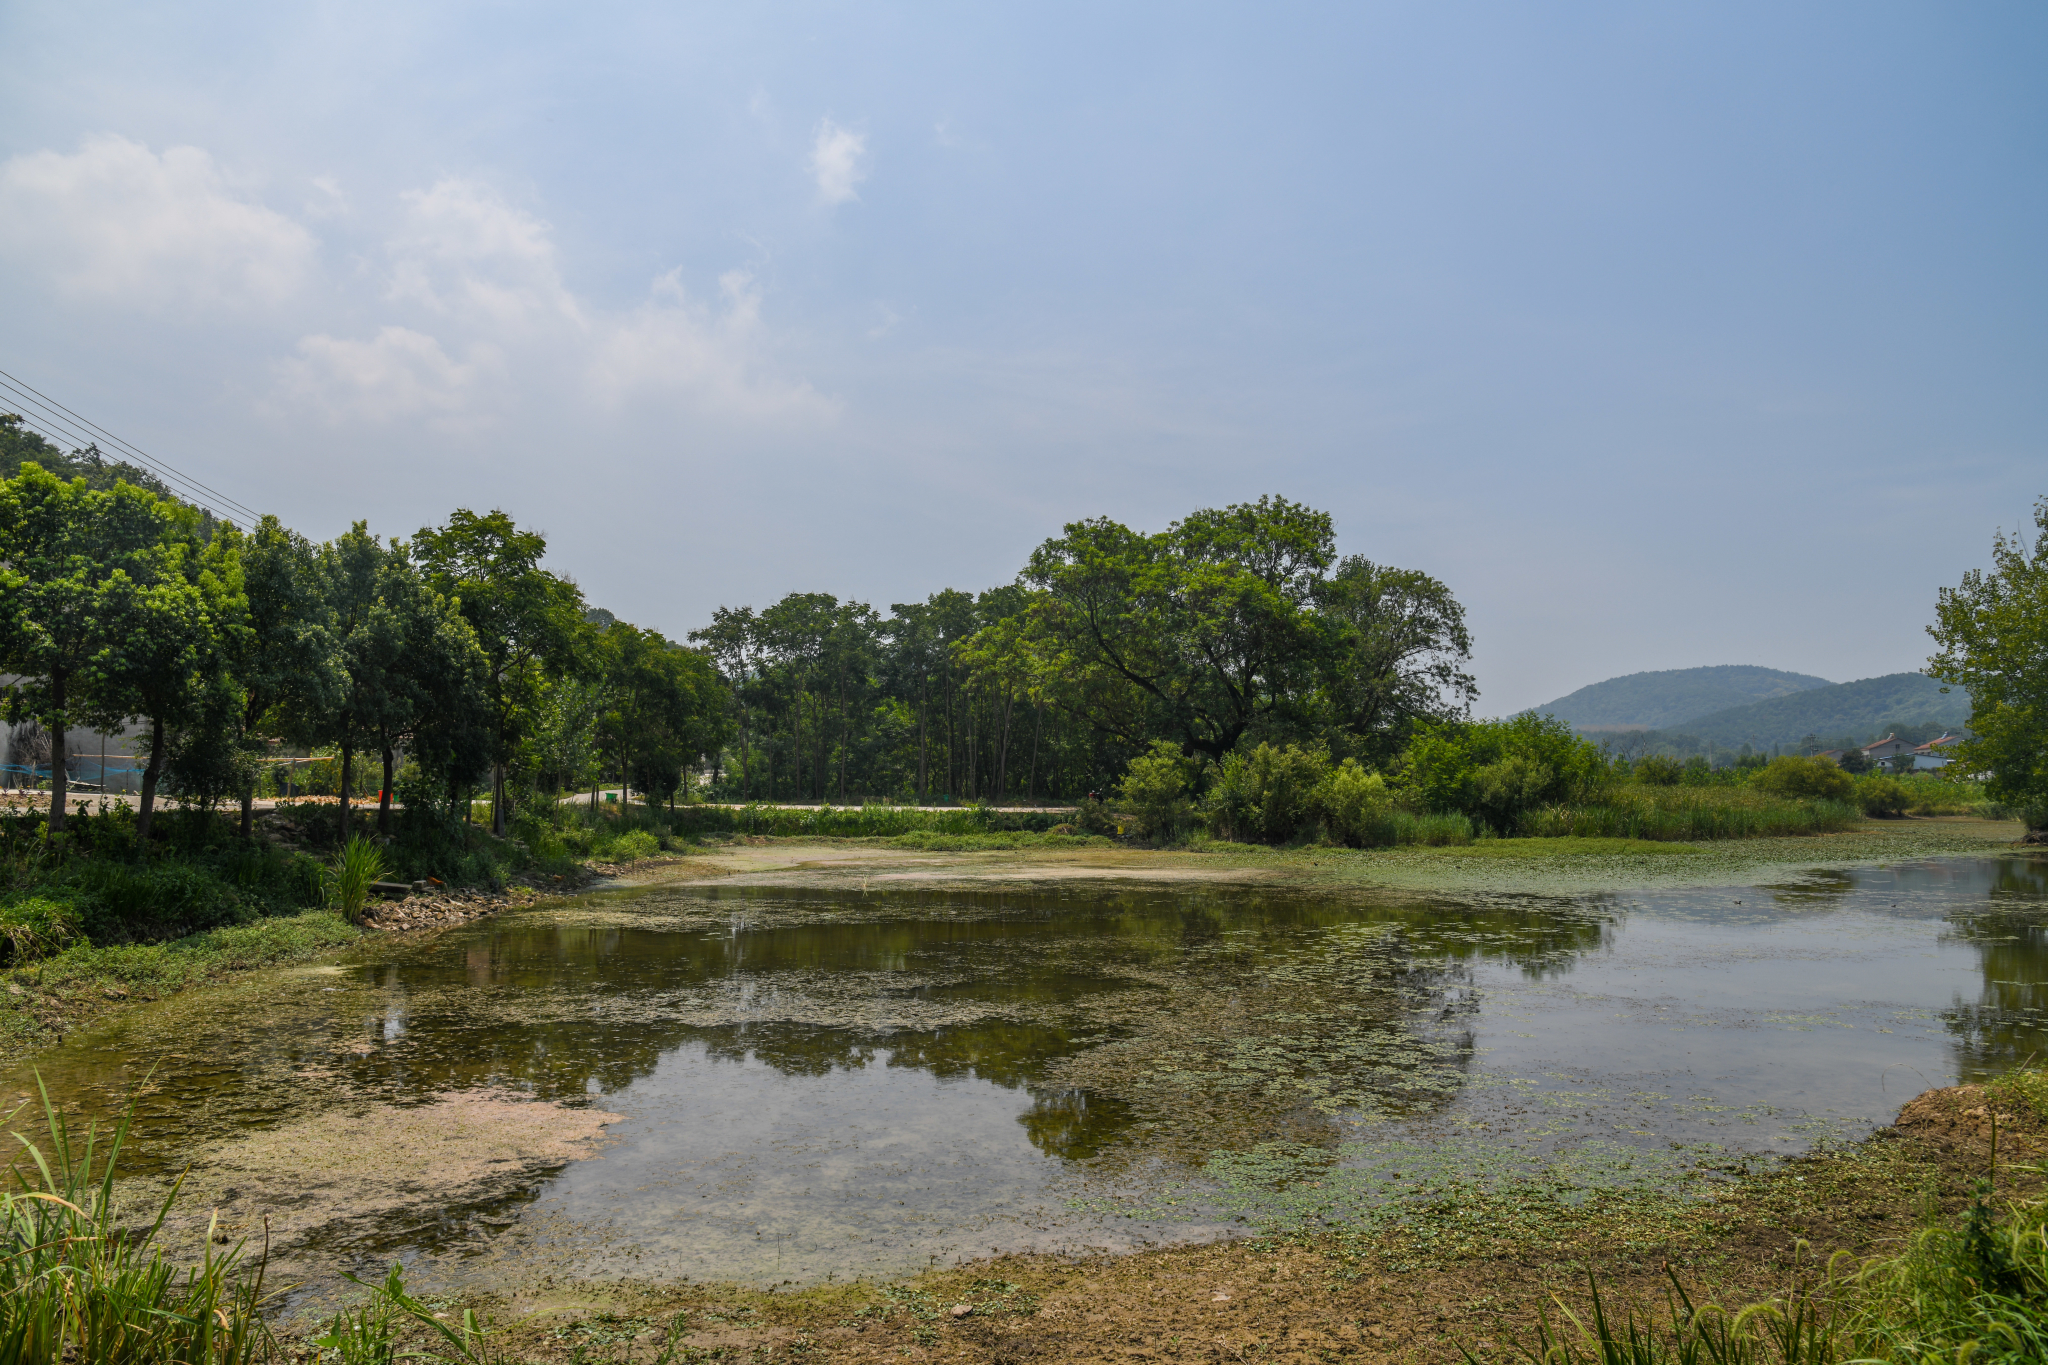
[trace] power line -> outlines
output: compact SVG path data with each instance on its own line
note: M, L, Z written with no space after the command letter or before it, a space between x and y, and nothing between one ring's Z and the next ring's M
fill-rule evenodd
M11 392L24 403L36 409L31 425L47 438L52 437L51 427L68 432L61 440L71 440L82 446L96 445L102 439L114 447L116 452L127 456L183 489L203 506L209 501L231 509L253 526L261 517L254 510L187 475L60 404L5 371L0 371L0 388ZM80 435L78 427L91 434Z
M256 515L253 511L184 475L173 467L152 458L147 463L148 471L160 475L177 487L170 491L214 512L209 503L231 507L254 522ZM97 436L72 424L43 412L21 414L24 424L59 446L68 443L75 448L89 446L98 449ZM138 452L122 448L126 443L118 443L113 455L118 457ZM0 381L0 391L12 387Z

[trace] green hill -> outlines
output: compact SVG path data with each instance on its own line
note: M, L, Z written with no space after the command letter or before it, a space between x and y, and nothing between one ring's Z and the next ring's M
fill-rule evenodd
M1959 731L1969 719L1969 697L1959 688L1943 694L1941 684L1919 673L1901 673L1807 690L1697 716L1666 728L1729 748L1746 743L1759 750L1774 745L1796 745L1809 734L1827 741L1873 742L1895 725L1928 725Z
M1826 679L1760 667L1726 665L1639 673L1592 684L1544 706L1534 708L1538 714L1551 714L1580 729L1643 727L1655 729L1680 728L1679 722L1770 699L1833 686Z

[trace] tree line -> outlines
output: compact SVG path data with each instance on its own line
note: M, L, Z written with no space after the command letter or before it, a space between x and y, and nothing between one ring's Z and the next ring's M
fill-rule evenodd
M1465 716L1475 695L1463 609L1431 576L1337 555L1330 516L1282 498L1194 513L1153 534L1097 517L1044 542L1013 582L974 593L951 588L887 611L822 592L795 592L765 607L725 606L680 642L589 605L572 579L543 566L545 540L501 511L461 511L406 538L378 538L364 524L317 544L268 517L245 529L182 502L138 471L58 450L13 419L0 418L0 459L20 472L0 486L0 663L15 679L4 697L8 720L41 724L53 747L50 829L63 829L66 731L141 722L146 758L138 818L145 831L163 784L204 802L239 800L246 831L261 761L273 740L337 753L345 800L365 763L382 776L379 827L389 829L394 792L408 812L445 822L466 819L474 796L488 796L493 830L504 834L518 805L616 779L654 801L672 801L700 772L713 799L790 802L1060 800L1108 788L1161 739L1206 763L1259 743L1315 744L1335 757L1384 764L1422 727Z

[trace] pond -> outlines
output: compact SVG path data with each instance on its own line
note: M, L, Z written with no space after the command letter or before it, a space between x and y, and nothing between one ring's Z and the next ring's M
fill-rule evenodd
M65 1108L107 1114L139 1090L127 1175L143 1195L190 1162L187 1202L249 1236L269 1221L281 1257L313 1280L403 1257L431 1282L474 1283L553 1275L781 1282L895 1273L997 1250L1107 1248L1213 1236L1283 1212L1273 1191L1315 1169L1347 1173L1333 1217L1357 1217L1444 1178L1543 1178L1579 1188L1681 1179L1688 1169L1861 1138L1922 1089L1990 1075L2048 1045L2048 862L1999 856L1817 872L1778 886L1592 896L1349 894L1209 885L1072 882L960 891L707 885L657 887L544 904L420 940L377 939L337 965L280 973L139 1008L44 1055L40 1073ZM26 1069L6 1079L18 1096L34 1088Z

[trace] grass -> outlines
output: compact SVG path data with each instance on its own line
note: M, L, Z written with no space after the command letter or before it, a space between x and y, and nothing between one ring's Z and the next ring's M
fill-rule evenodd
M1540 1365L1695 1365L1847 1365L1851 1362L1979 1362L1983 1365L2037 1365L2048 1358L2048 1206L2036 1184L2032 1196L1998 1199L1989 1178L1977 1180L1959 1213L1945 1214L1930 1189L1924 1194L1920 1228L1896 1251L1862 1258L1838 1250L1821 1274L1734 1310L1695 1300L1667 1263L1670 1287L1663 1313L1625 1305L1617 1318L1602 1299L1598 1277L1588 1273L1592 1310L1581 1316L1557 1301L1557 1320L1544 1310L1523 1325L1517 1354ZM1992 1098L2024 1109L2024 1125L2038 1133L2048 1112L2048 1072L2021 1067L1991 1085ZM2021 1167L2021 1174L2039 1176L2038 1168Z
M887 839L888 846L930 852L968 852L1025 849L1071 849L1114 846L1114 841L1104 836L1071 835L1053 832L1035 833L1021 831L1000 833L950 834L916 831Z
M1806 835L1852 830L1863 821L1861 810L1847 802L1785 798L1745 788L1625 785L1612 788L1601 802L1539 809L1523 816L1518 833L1534 837L1578 836L1582 837L1698 841Z
M104 1137L96 1126L76 1135L44 1091L43 1108L47 1147L17 1136L22 1149L9 1169L13 1188L0 1195L0 1235L11 1252L0 1260L0 1360L28 1365L57 1365L60 1361L131 1362L135 1365L240 1365L271 1357L273 1342L263 1319L263 1263L247 1264L241 1245L220 1253L210 1229L202 1264L180 1268L168 1260L156 1240L178 1191L175 1185L150 1224L140 1229L117 1226L113 1194L115 1167L130 1126L126 1118Z
M99 946L81 942L45 959L6 971L0 997L0 1059L16 1056L53 1040L132 998L155 999L238 972L302 961L357 940L361 931L327 911L310 911L299 915L268 918L158 943Z
M360 836L350 836L332 871L330 894L343 919L352 924L360 923L371 886L384 876L385 864L381 848L371 840Z
M1445 846L1427 850L1439 856L1514 859L1644 856L1658 857L1687 856L1700 851L1686 842L1617 837L1574 836L1488 838L1462 846Z
M981 805L937 811L879 804L845 807L787 808L754 804L738 806L690 805L677 808L669 825L675 832L685 834L723 833L790 837L889 838L915 833L963 836L1007 832L1043 832L1072 818L1067 812L1008 812Z

